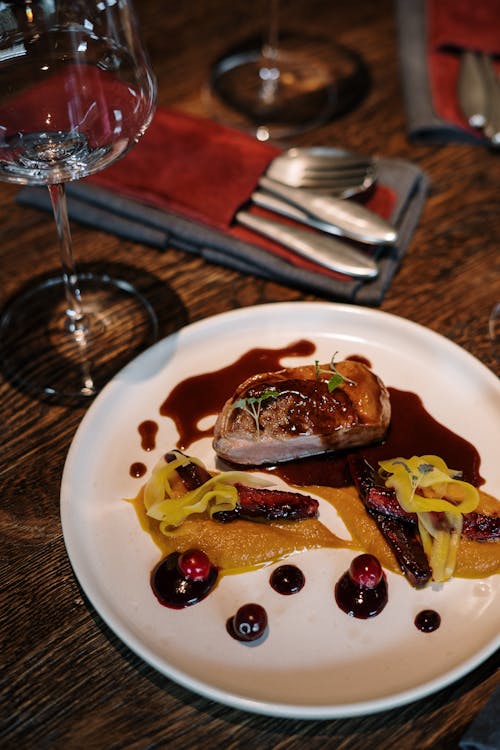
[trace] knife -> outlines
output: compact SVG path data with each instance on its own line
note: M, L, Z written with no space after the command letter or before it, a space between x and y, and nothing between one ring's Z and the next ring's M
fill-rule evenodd
M461 55L458 84L458 94L460 107L469 124L474 127L482 128L484 133L494 147L500 146L500 81L498 77L491 57L484 53L478 53L468 50Z
M483 73L479 59L474 51L467 50L461 56L458 83L458 94L460 107L469 124L473 127L483 127L486 121L487 95Z
M263 175L259 180L260 187L294 206L310 217L329 227L328 231L333 234L344 236L362 243L373 244L395 244L397 240L397 233L393 226L376 214L354 202L335 198L310 191L306 192L299 188L290 187Z
M263 190L256 190L251 196L251 200L254 204L273 212L292 219L306 225L330 234L337 234L335 227L328 223L319 220L310 215L293 205Z
M480 57L480 61L487 95L486 121L484 125L484 132L494 146L500 146L500 80L495 69L492 58L488 55L483 53Z
M287 225L283 223L252 214L246 211L239 211L235 218L239 223L272 240L287 247L302 256L326 268L360 279L374 279L378 274L378 269L374 259L342 241L330 236L323 236L318 233Z

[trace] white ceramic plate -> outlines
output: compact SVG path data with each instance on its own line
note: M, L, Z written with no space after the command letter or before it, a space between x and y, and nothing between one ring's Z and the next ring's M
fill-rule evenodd
M139 524L132 506L121 498L136 496L141 481L129 477L129 466L138 459L151 468L161 454L175 445L178 436L171 420L158 416L159 405L178 382L189 376L223 367L254 346L280 348L303 337L316 343L318 360L328 361L332 353L365 355L388 386L418 392L430 414L479 448L486 490L500 498L500 463L498 459L498 426L500 422L500 382L478 361L446 339L409 321L371 309L324 303L282 303L236 310L191 325L147 350L114 378L92 405L79 428L69 452L62 481L61 508L64 537L71 562L82 587L101 616L127 646L157 670L190 689L212 699L242 709L270 715L319 719L351 716L390 708L422 697L458 679L492 654L500 644L500 575L480 580L455 579L439 589L413 590L402 577L388 573L389 603L380 615L367 621L348 617L335 605L332 590L353 555L346 551L325 550L302 553L293 559L306 575L306 586L299 594L286 598L275 593L268 584L270 568L223 579L214 592L199 604L176 612L159 605L149 586L149 574L161 554ZM233 640L225 631L225 621L243 603L257 600L267 609L270 625L267 639L251 646ZM414 616L423 608L435 608L442 617L441 627L432 634L422 634L413 625ZM160 423L156 451L142 451L137 426L147 418ZM191 445L188 452L215 466L209 439ZM289 364L311 363L294 358Z

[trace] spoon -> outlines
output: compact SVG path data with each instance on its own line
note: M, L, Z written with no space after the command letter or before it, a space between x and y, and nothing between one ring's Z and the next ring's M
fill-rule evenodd
M376 165L373 158L348 150L331 147L306 147L302 148L291 148L273 160L269 166L266 173L268 177L291 187L310 189L320 192L328 192L340 198L347 198L369 189L377 179Z

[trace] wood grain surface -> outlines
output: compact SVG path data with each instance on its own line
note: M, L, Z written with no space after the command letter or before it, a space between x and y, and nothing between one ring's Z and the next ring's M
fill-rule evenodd
M394 710L358 718L329 721L305 721L258 716L219 705L190 692L157 673L128 650L107 628L77 585L66 555L59 518L60 480L67 451L86 407L51 404L28 397L0 376L1 576L1 747L10 748L90 749L221 748L375 750L393 747L399 750L457 748L460 737L490 696L500 677L498 653L460 680L429 697ZM487 320L494 303L500 300L499 221L500 156L483 147L466 145L424 146L408 142L400 79L393 6L389 0L346 2L316 0L284 2L287 27L326 34L363 54L370 72L371 88L365 99L351 112L294 140L296 144L336 145L413 161L426 171L432 184L425 209L404 261L380 308L436 330L464 348L499 375L500 367L488 337ZM145 270L163 283L153 291L165 309L161 332L163 336L188 323L231 309L265 302L318 299L297 290L221 268L173 248L164 253L74 224L74 251L78 261L122 263ZM206 114L202 90L211 61L229 43L261 28L267 3L217 0L177 3L158 0L141 0L136 7L158 79L160 104ZM57 268L55 233L50 216L16 204L16 187L0 183L0 306L33 276Z

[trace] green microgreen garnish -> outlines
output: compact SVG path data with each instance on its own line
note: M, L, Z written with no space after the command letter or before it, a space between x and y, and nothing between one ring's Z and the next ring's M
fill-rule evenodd
M260 435L260 424L259 420L263 402L271 398L277 398L279 394L279 391L272 389L266 389L260 396L243 398L236 401L232 406L232 408L239 408L248 413L254 420L256 427L257 437Z
M335 363L335 358L339 352L335 352L330 361L328 370L321 369L319 365L319 361L315 359L316 375L319 380L321 373L330 375L327 385L329 393L333 392L336 388L345 382L350 385L357 385L354 381L342 375L337 371Z

